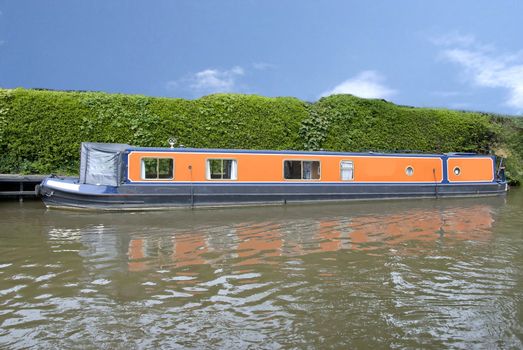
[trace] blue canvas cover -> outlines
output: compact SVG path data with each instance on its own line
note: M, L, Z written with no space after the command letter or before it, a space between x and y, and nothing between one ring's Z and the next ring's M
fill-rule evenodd
M125 150L132 147L126 144L94 143L88 142L83 142L81 146L80 183L99 185L118 186L121 180L122 174L122 155Z

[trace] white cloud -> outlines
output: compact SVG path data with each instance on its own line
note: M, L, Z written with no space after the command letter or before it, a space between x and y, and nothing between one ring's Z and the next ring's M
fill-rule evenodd
M477 44L475 36L469 35L465 35L458 32L452 32L445 35L433 37L430 38L430 41L434 44L440 46L453 46L457 45L462 46L469 46Z
M332 89L321 94L321 97L323 97L335 94L350 94L365 98L389 98L397 93L397 91L390 88L384 84L385 78L377 72L372 70L361 71L357 76L346 80L336 86Z
M252 64L252 65L254 69L263 71L273 69L277 68L276 67L276 66L270 63L264 62L256 62Z
M190 88L198 91L221 92L231 92L235 87L237 78L244 75L244 70L240 67L236 66L229 70L207 69L196 73L191 79Z
M447 61L457 64L462 67L465 79L475 86L493 88L502 88L507 90L507 95L504 101L506 105L519 110L523 110L523 52L511 53L502 53L496 52L493 46L489 46L483 45L473 38L465 43L457 41L453 42L449 41L444 45L449 47L445 47L441 52L441 57Z
M190 90L196 94L207 94L223 92L232 92L238 89L238 79L245 74L244 68L237 66L227 70L211 69L206 69L179 80L170 81L166 83L167 89L172 90L181 88Z

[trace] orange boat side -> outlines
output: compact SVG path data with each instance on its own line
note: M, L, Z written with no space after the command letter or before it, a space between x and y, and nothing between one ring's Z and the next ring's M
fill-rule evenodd
M342 182L382 182L386 183L405 182L413 183L420 182L434 183L443 181L443 159L438 156L401 156L357 155L301 154L244 153L178 152L130 151L128 161L128 179L132 182L182 182L186 181L211 182L227 181L248 182L341 182L340 161L353 161L354 179ZM493 175L492 159L488 157L481 158L455 158L449 159L453 166L461 166L463 170L465 181L492 181ZM174 180L146 180L141 177L141 159L147 157L174 158ZM283 178L283 164L285 160L305 160L321 162L321 176L319 180L289 180ZM237 180L207 180L206 175L206 164L208 159L233 159L237 161ZM406 170L410 166L413 171L409 177Z
M449 182L490 182L494 180L494 168L493 159L489 157L465 157L463 158L449 158L447 171L448 173L448 178ZM454 174L455 168L459 169L459 175Z

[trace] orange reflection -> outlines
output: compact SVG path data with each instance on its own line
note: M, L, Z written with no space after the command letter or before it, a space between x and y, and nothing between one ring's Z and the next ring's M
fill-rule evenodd
M128 248L128 271L145 271L153 265L178 268L194 265L211 264L205 253L213 252L214 259L226 259L232 255L238 258L238 265L248 265L265 264L277 261L269 258L285 255L298 256L319 252L333 252L341 249L370 250L378 245L397 246L416 241L430 243L441 239L486 241L491 238L490 229L494 222L491 206L477 205L468 208L426 209L416 209L398 213L373 215L369 214L329 219L330 220L305 219L308 224L304 225L304 219L274 222L242 223L236 225L226 239L214 239L216 234L215 228L194 232L177 234L170 237L172 243L168 244L168 254L162 254L156 250L146 251L145 247L155 245L143 237L130 240Z
M241 260L238 265L248 265L252 264L269 263L266 259L268 257L280 256L281 254L283 243L281 233L279 229L279 225L275 225L270 223L261 223L238 228L236 231L239 242L237 246L237 255Z
M338 229L340 225L340 220L335 220L333 221L321 221L319 228L318 237L320 241L319 246L321 251L335 251L341 249L341 231Z
M355 218L351 226L353 230L350 235L351 240L355 249L367 249L365 243L381 242L391 245L396 245L406 241L417 240L435 240L439 236L434 234L441 228L441 221L437 212L431 211L415 211L417 212L406 214L384 215L372 217L365 217Z
M145 257L144 248L144 239L134 239L129 242L128 255L129 260L128 265L128 271L134 272L143 271L147 269L145 261L139 261Z
M175 267L182 267L190 265L199 265L207 263L203 256L208 250L206 239L206 235L200 232L196 233L191 233L178 236L173 239L173 249L172 260L175 264Z
M435 241L445 234L450 238L462 240L474 239L485 240L489 238L489 229L494 221L490 208L486 206L476 206L474 207L442 211L436 209L432 210L420 210L403 214L357 217L353 218L351 226L353 230L350 237L355 249L368 249L365 243L380 242L390 245L397 245L409 241Z
M494 222L490 208L486 206L478 206L466 209L462 208L451 212L445 212L444 217L444 222L442 226L443 231L453 235L451 237L462 240L486 240L490 238L490 234L489 230L492 226Z

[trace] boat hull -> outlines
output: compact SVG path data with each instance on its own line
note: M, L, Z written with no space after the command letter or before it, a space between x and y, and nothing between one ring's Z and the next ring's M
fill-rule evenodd
M339 183L262 183L243 184L235 183L212 183L150 184L146 185L124 184L118 187L77 184L74 179L45 179L40 186L40 194L47 207L79 209L112 210L137 210L160 209L257 205L276 205L315 202L338 201L374 200L413 198L424 198L490 196L502 195L506 193L507 187L506 182L434 184L425 184Z

